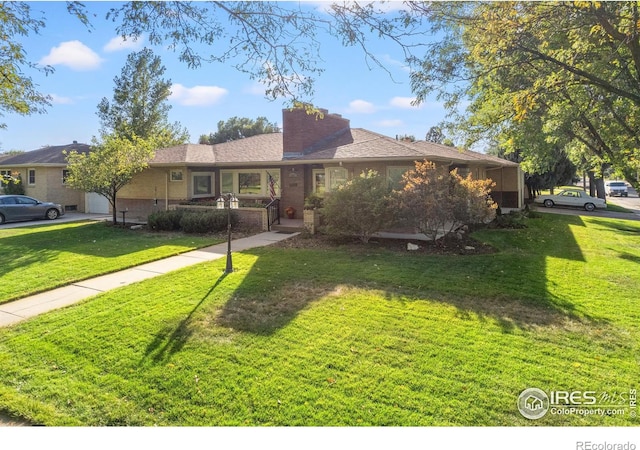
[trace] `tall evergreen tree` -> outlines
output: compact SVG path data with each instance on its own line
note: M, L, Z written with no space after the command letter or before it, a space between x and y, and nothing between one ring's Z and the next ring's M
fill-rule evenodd
M130 139L134 136L143 139L155 139L162 148L187 142L189 138L188 132L177 122L170 124L168 120L168 113L171 107L168 103L168 98L171 93L171 80L162 78L166 69L162 64L160 57L154 55L152 50L147 48L130 54L120 76L114 79L115 85L113 98L111 102L104 97L98 105L98 115L100 119L103 134L114 134L121 138Z

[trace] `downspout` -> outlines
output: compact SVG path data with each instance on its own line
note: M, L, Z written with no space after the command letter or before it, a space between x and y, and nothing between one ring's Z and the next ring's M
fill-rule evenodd
M524 206L524 175L519 165L518 165L517 169L518 191L518 208L523 210Z
M501 167L500 176L501 180L501 201L502 205L500 205L502 209L504 206L505 195L504 174L504 167Z
M170 172L168 169L165 173L165 211L168 210L168 198L169 182Z

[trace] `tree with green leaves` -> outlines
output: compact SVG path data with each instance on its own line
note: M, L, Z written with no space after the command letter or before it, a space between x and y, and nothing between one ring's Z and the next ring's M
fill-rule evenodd
M417 68L412 75L412 87L420 102L434 91L453 113L464 100L470 104L456 121L471 140L492 137L510 151L530 147L528 130L535 129L535 140L561 147L570 147L574 163L586 160L602 197L601 167L611 164L628 174L636 172L640 164L640 28L638 4L634 2L501 2L436 3L412 4L415 12L429 18L432 29L440 32L443 38L430 45L430 53L422 60L414 59Z
M9 195L25 195L25 190L20 173L13 173L9 175L4 175L0 176L0 192Z
M68 174L65 182L69 187L87 192L94 192L107 198L112 209L113 217L113 223L117 224L117 194L135 175L148 167L148 163L158 145L153 139L143 139L133 135L126 138L114 134L102 135L102 141L94 140L90 151L86 153L79 153L73 150L67 154Z
M103 134L113 133L124 139L130 139L134 136L144 139L154 139L160 147L167 147L188 142L189 136L187 131L178 123L169 124L168 113L171 107L168 103L168 99L171 94L171 80L163 78L165 70L160 58L154 55L152 50L147 48L130 54L120 76L114 79L115 85L113 98L111 103L107 98L103 98L97 107Z
M45 17L34 17L31 5L25 2L1 2L0 7L0 34L3 38L0 42L0 117L4 116L5 113L27 115L44 112L46 107L50 105L51 97L39 92L30 77L25 74L26 69L40 70L45 73L51 73L51 66L39 67L35 62L29 61L21 40L31 33L38 33L45 24ZM0 122L0 128L5 128L6 124Z
M117 33L126 39L146 38L150 43L174 50L190 68L198 68L204 63L214 62L232 66L263 84L267 98L287 98L293 103L298 100L307 101L312 95L315 81L322 72L321 42L332 36L344 45L360 47L366 60L385 68L377 55L369 49L369 40L387 39L401 47L407 57L423 46L424 29L422 14L412 15L407 10L391 11L383 4L353 2L329 5L321 9L301 3L289 2L217 2L168 1L164 2L127 2L114 4L105 18L112 22ZM15 50L15 55L5 51L7 63L17 68L22 80L8 80L6 95L26 103L30 108L23 113L33 113L37 106L43 111L48 101L47 96L38 93L28 76L23 76L20 67L36 64L27 60L19 40L23 36L31 36L46 24L46 18L34 19L32 15L32 5L25 2L4 2L1 8L8 13L0 18L4 22L3 37ZM90 28L91 22L101 19L91 13L91 3L66 2L67 10ZM53 67L44 69L53 72Z
M244 138L261 134L274 133L280 131L276 123L270 123L267 118L261 116L254 120L247 118L232 117L226 121L219 121L217 125L217 131L208 135L201 135L199 139L199 144L216 144Z

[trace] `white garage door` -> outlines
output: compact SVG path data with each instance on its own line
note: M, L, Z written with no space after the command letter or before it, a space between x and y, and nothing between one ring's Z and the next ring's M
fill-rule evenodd
M109 202L107 198L103 196L96 193L87 193L85 196L86 213L103 214L109 214Z

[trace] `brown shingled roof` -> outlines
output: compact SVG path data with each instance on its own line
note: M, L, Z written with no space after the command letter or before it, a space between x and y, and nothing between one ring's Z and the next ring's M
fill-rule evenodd
M268 133L214 145L214 150L217 162L221 164L228 163L257 163L280 162L283 158L283 137L282 133Z
M451 160L457 163L482 162L485 163L491 162L505 166L516 166L519 164L493 156L468 150L459 149L441 144L424 141L418 141L411 144L415 146L422 154L424 159L443 160Z
M333 139L324 142L322 147L308 154L287 158L288 162L321 162L357 160L418 160L449 161L459 164L475 162L492 163L509 166L518 164L488 155L424 141L412 142L400 141L362 128L355 128L336 135ZM153 165L226 165L272 163L280 163L284 161L282 132L258 135L215 145L186 144L158 150L149 164Z
M411 159L422 158L421 153L416 149L405 143L374 132L358 128L354 128L348 132L339 136L333 142L328 142L324 149L318 150L298 157L293 159L304 161L362 159Z
M150 165L174 165L187 164L191 165L206 164L215 164L216 160L212 145L194 144L185 144L156 150L154 157L150 161Z
M80 153L87 153L90 149L90 145L74 143L72 144L57 146L51 146L14 155L2 159L2 165L16 167L30 165L58 165L63 166L67 165L66 156L62 151L70 152L74 150Z

